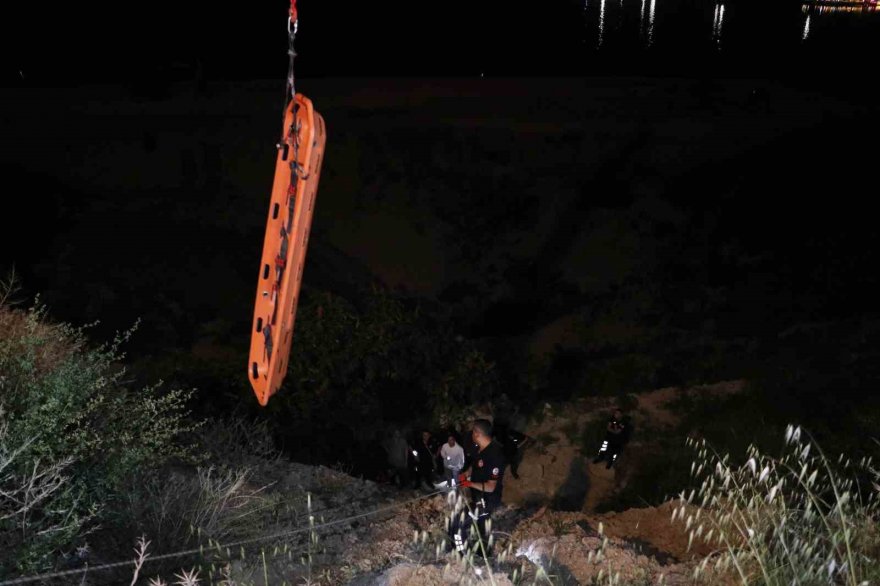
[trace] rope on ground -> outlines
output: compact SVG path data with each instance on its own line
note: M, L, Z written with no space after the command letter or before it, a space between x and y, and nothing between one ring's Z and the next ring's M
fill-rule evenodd
M195 548L148 557L143 560L143 564L158 561L191 556L201 554L212 549L225 549L237 548L264 541L271 541L301 533L320 530L329 527L343 524L392 510L447 492L447 490L438 490L433 492L366 512L312 526L300 527L295 529L208 547L202 546ZM11 586L64 577L73 576L80 574L135 566L137 560L128 560L103 564L94 566L21 577L8 580L0 581L0 586Z

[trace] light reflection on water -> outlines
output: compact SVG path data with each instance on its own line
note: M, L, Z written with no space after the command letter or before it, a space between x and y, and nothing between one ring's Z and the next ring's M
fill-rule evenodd
M656 5L656 0L641 0L639 24L639 36L647 47L653 45L654 23L654 17ZM624 4L621 1L621 6Z
M813 12L821 14L836 13L865 13L880 12L880 4L869 2L863 2L859 3L846 3L816 4L812 5L806 4L802 7L803 12Z
M583 10L588 42L598 49L609 45L613 40L616 46L631 45L636 40L642 47L651 48L659 38L666 41L682 35L684 27L679 21L684 9L692 10L693 4L682 9L682 0L621 0L606 6L607 0L584 0ZM854 14L872 14L880 18L880 4L874 0L860 1L813 0L803 4L799 38L796 32L781 24L777 27L780 35L789 35L792 43L811 41L816 34L817 27L845 29L847 24L840 22L819 25L818 21L827 15ZM724 41L728 35L734 34L749 40L749 22L765 18L761 10L750 4L742 4L734 0L717 1L705 3L705 10L711 9L713 13L710 26L707 19L703 35L718 51L726 46ZM626 14L634 14L635 10L639 11L637 33L626 26ZM728 23L730 10L734 11L733 22ZM765 27L771 29L777 25L773 24ZM845 34L838 30L836 34Z
M718 2L715 9L715 15L713 29L713 39L719 49L721 46L721 40L724 16L724 5Z

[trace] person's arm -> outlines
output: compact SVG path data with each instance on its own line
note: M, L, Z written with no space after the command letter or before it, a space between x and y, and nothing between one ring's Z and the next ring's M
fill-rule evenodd
M486 458L490 456L487 454L483 459L486 467L491 470L491 474L489 480L475 482L471 481L470 486L485 493L491 493L495 491L500 480L504 473L504 466L503 461L496 460L493 456L491 460Z
M483 482L471 482L472 487L485 493L491 493L495 491L499 481L504 472L504 468L501 462L492 461L485 464L492 467L492 473L491 478Z
M464 468L466 460L463 460L462 465L464 467L460 472L458 476L459 482L467 481L470 475L471 464Z
M464 466L464 450L460 449L452 449L452 456L450 460L451 466L457 470L461 470Z
M505 445L505 452L509 453L510 457L514 457L514 455L517 451L521 451L530 441L530 437L518 431L512 430L509 434L509 442L510 446Z

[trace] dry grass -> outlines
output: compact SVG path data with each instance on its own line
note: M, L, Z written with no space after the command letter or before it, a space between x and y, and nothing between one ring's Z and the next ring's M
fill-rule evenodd
M783 586L825 584L852 586L866 586L880 579L878 518L880 489L880 474L869 456L853 463L842 454L836 463L830 461L817 445L807 439L799 427L789 426L786 435L786 451L781 457L771 457L750 446L745 464L733 464L729 456L716 454L704 441L689 442L698 453L692 467L692 475L701 482L701 487L679 497L680 506L673 511L672 519L685 525L691 542L702 541L715 547L715 552L705 557L694 571L694 577L731 577L743 585Z

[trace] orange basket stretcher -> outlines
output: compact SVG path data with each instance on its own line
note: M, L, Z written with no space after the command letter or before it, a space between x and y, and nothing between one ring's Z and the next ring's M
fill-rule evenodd
M287 372L296 312L314 207L326 139L324 120L314 109L311 101L300 93L287 105L283 128L288 130L278 149L278 154L258 279L248 366L248 376L259 403L265 406L272 395L278 391Z

